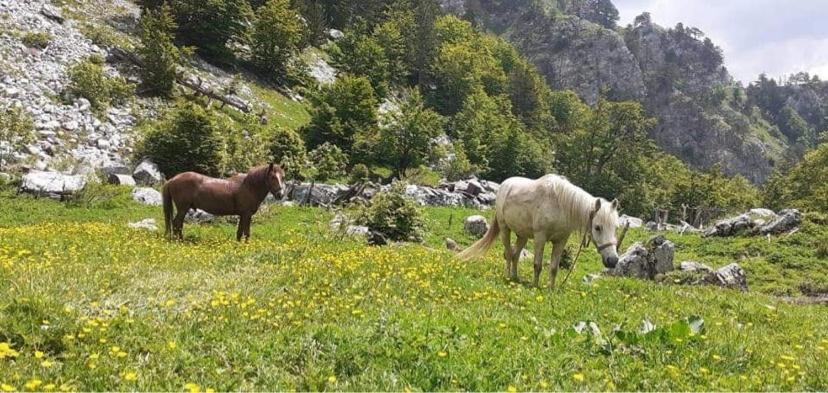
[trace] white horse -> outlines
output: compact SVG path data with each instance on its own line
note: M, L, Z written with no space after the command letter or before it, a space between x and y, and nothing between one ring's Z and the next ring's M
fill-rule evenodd
M554 288L558 267L568 239L574 230L590 235L606 267L614 268L618 260L615 230L618 224L618 200L609 202L602 198L596 198L563 177L555 175L546 175L536 180L519 177L513 177L504 181L497 193L495 213L489 229L481 239L459 254L460 259L466 260L478 257L483 254L492 246L500 231L504 248L504 257L506 261L506 276L518 281L517 264L520 254L530 237L534 240L534 284L537 288L542 267L544 246L550 240L553 244L553 248L549 271L550 288ZM517 239L515 247L511 248L511 232L515 232Z

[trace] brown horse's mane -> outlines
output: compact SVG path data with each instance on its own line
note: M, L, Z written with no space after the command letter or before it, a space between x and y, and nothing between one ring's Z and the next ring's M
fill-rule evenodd
M264 187L267 183L268 169L268 165L260 165L249 170L243 180L243 182L251 186L258 187Z

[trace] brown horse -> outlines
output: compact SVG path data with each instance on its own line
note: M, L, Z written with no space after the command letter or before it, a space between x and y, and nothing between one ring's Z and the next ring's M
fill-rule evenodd
M183 240L183 223L187 212L191 209L200 209L215 215L239 215L239 221L236 238L239 242L243 236L249 240L251 219L269 192L279 199L284 189L284 170L278 165L272 164L254 167L245 174L236 175L228 179L219 179L192 172L180 173L165 183L162 190L166 237L170 238L174 235ZM173 219L173 202L178 212Z

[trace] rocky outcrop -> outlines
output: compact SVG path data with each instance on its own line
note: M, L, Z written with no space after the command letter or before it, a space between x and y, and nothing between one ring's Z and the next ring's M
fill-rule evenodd
M405 194L415 200L419 205L434 206L484 208L494 204L499 184L495 182L475 179L468 179L455 182L445 182L436 187L432 187L417 185L407 185L404 190ZM330 184L316 183L311 187L311 183L301 183L290 186L287 193L286 200L316 206L329 206L336 203L363 202L371 199L377 192L386 190L391 186L383 185L367 184L362 187L351 187L340 184Z
M132 176L138 184L149 186L157 185L163 183L163 176L157 165L149 159L142 159L135 168L132 174Z
M748 291L747 274L738 263L732 263L715 270L703 263L692 261L685 261L680 264L680 269L659 277L662 282L674 284L693 285L713 285L726 288L738 289L744 291Z
M625 253L621 256L615 268L606 270L605 274L616 276L632 277L644 279L654 279L657 275L666 273L673 270L674 244L660 235L648 239L646 245L635 243L629 247Z
M139 187L133 189L131 194L134 201L147 205L158 206L162 205L162 196L160 192L152 188L146 187Z
M84 188L86 184L85 177L78 175L67 175L57 172L35 171L31 171L23 176L20 188L22 192L31 193L37 195L53 197L58 198L72 194Z
M79 98L72 100L63 94L68 81L67 70L74 63L91 55L106 57L106 50L95 45L78 30L78 24L66 20L60 9L45 0L19 1L5 0L0 2L0 31L13 32L13 34L0 34L0 100L3 105L22 107L30 114L34 123L36 140L21 151L14 152L13 161L20 163L30 161L37 170L56 170L60 168L62 172L76 174L89 174L98 168L112 164L123 165L123 153L129 153L132 128L135 121L130 109L125 107L112 107L102 113L94 113L87 99ZM46 33L50 37L46 48L28 48L21 40L28 33ZM138 10L134 4L116 1L126 9ZM115 68L107 66L106 72L112 75L119 74Z
M706 230L703 235L705 237L725 237L741 235L758 235L779 234L791 231L798 227L802 221L800 212L796 209L787 209L780 211L778 215L767 209L750 209L752 210L738 216L720 220Z

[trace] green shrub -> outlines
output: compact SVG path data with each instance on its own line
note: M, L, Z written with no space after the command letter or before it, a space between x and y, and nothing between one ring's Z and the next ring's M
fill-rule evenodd
M10 107L0 109L0 169L5 168L9 160L14 156L7 154L20 149L34 139L33 127L33 122L29 114L21 108Z
M283 165L286 168L288 177L295 177L305 162L307 154L303 140L295 131L277 126L270 136L269 147L269 153L272 161Z
M406 184L402 182L394 182L389 190L377 193L372 199L369 205L360 209L357 215L357 221L371 229L384 235L386 239L394 241L420 241L422 237L422 232L424 225L422 212L413 199L405 195L404 191Z
M96 182L90 182L81 190L73 194L67 201L67 205L71 207L105 209L113 209L122 208L127 206L132 202L131 191L128 187L124 187Z
M344 171L348 164L348 158L339 147L326 142L308 153L308 157L309 163L317 169L317 173L316 180L324 181L330 179L344 177Z
M25 34L22 38L22 42L28 47L32 48L45 49L50 43L52 39L51 35L46 32L32 32Z
M369 180L371 174L369 168L365 164L357 164L351 169L349 177L349 183L354 184L363 183Z
M299 14L290 5L290 0L269 0L256 11L257 15L252 29L251 40L252 58L257 67L268 72L270 77L275 77L286 70L290 57L296 54L302 41L302 34L303 26Z
M141 74L144 86L152 93L163 96L171 95L175 82L177 65L180 61L181 53L173 42L173 32L176 27L169 7L165 4L155 10L146 9L142 14L140 22L141 32L141 45L138 51L145 65L141 69Z
M148 131L139 145L137 152L138 156L147 156L152 158L158 165L160 169L168 178L185 171L194 171L208 175L217 176L224 172L226 160L226 145L223 137L219 130L219 125L221 121L213 111L207 110L192 102L183 102L161 120L147 125Z
M245 173L251 168L268 161L267 136L248 123L234 123L230 118L224 117L219 117L218 129L223 130L225 134L226 148L226 162L224 172L231 173ZM244 129L239 129L240 125Z
M69 70L69 77L70 81L66 91L70 97L82 97L87 99L94 110L103 111L111 104L119 105L125 103L129 97L134 94L134 86L128 83L121 77L107 77L104 71L102 57L92 56L73 65Z

